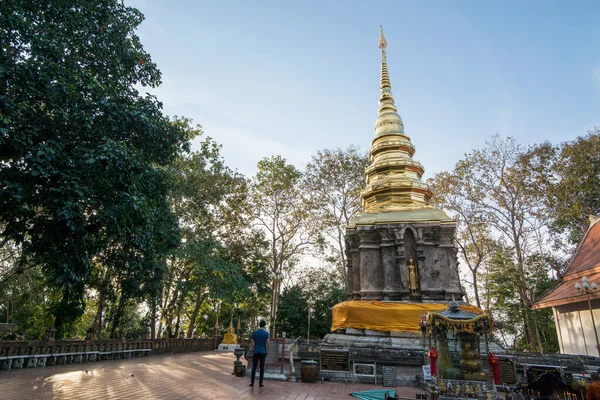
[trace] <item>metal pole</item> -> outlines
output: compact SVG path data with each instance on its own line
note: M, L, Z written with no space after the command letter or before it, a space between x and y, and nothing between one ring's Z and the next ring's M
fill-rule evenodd
M307 341L310 342L310 331L311 313L311 309L309 306L308 313L308 324L307 337Z
M270 322L271 330L271 337L275 337L275 305L276 299L275 300L276 287L276 275L273 279L272 301L271 312L271 318Z
M272 333L272 337L275 338L276 336L277 311L278 303L279 281L275 278L274 286L273 303L273 308L272 327L271 325Z
M594 329L595 336L596 342L596 349L600 357L600 341L599 343L597 328L595 322L592 306L591 307L590 295L591 294L587 293L587 297L588 305L591 316Z

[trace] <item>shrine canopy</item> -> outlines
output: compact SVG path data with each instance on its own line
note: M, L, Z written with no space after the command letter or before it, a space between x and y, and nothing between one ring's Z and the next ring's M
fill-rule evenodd
M352 328L357 329L366 329L384 332L396 331L405 332L420 332L421 328L422 318L429 313L441 311L448 309L448 304L438 303L411 303L353 300L339 303L332 308L333 317L331 331L338 329ZM460 305L458 308L475 316L483 315L482 310L476 306L468 305Z
M426 329L429 334L441 331L459 333L468 333L489 332L492 328L493 322L489 314L469 312L472 310L461 309L461 308L454 299L446 310L439 312L433 312L428 315L426 323Z

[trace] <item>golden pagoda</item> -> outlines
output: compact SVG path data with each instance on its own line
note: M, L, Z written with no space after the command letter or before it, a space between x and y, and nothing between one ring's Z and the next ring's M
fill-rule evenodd
M420 163L412 159L415 149L409 137L404 132L403 122L397 111L392 94L390 80L387 67L386 52L387 43L381 27L379 46L382 52L380 89L381 89L380 105L375 126L375 135L369 153L371 164L365 171L367 186L362 193L362 202L366 212L373 213L431 208L428 204L432 195L426 184L421 181L424 170Z
M414 380L414 366L422 363L427 345L427 316L442 313L453 303L457 311L479 316L483 311L462 301L463 293L459 278L457 255L454 238L457 223L443 211L430 204L432 193L423 179L424 167L414 159L415 148L407 134L393 98L386 54L387 42L381 28L379 40L381 55L380 97L374 135L369 153L370 164L365 171L366 188L361 192L363 212L349 223L346 229L346 286L349 299L332 307L332 331L323 338L323 345L332 347L349 349L355 363L379 363L396 366L396 374L408 382ZM441 346L440 351L444 355L447 347ZM445 361L440 354L440 364Z
M380 97L374 135L369 153L370 164L365 171L366 186L361 195L364 211L347 225L346 229L347 275L347 289L350 300L334 306L332 331L338 329L373 330L383 332L420 332L421 317L428 312L444 310L453 297L460 300L463 295L459 279L454 234L457 224L445 212L429 204L432 194L426 183L422 181L424 169L420 162L413 159L415 148L407 134L393 98L386 56L387 43L381 27L379 42L381 53ZM474 313L478 310L469 307Z
M387 42L384 36L382 27L380 30L379 48L381 49L381 66L379 110L375 125L375 134L369 153L371 164L365 171L366 188L361 192L362 204L365 212L349 224L348 229L352 230L357 225L371 224L377 221L388 222L428 220L451 223L454 221L441 210L437 209L429 204L432 194L426 183L421 180L424 170L420 162L413 159L415 148L407 134L405 134L403 121L397 111L392 93L386 57Z

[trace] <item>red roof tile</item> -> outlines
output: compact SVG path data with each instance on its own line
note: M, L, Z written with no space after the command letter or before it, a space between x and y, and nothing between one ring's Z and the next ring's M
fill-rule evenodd
M576 253L574 258L572 259L566 272L565 277L569 275L589 270L600 265L600 219L597 219L587 232L582 243Z
M532 308L536 309L562 305L567 304L580 302L587 299L576 290L575 285L580 280L579 276L575 276L571 275L570 277L566 277L553 289L543 297L535 302ZM591 282L600 283L600 267L594 272L585 274ZM600 299L600 291L595 294L590 296L590 299Z
M575 285L583 276L587 276L590 281L600 284L600 217L592 223L569 265L560 283L549 292L535 302L532 308L537 309L579 302L585 299L582 295L577 292ZM589 297L592 299L600 298L600 291Z

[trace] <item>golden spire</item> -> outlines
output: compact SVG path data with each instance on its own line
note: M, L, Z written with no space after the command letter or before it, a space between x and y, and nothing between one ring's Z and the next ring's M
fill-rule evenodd
M380 25L380 31L379 48L383 51L385 51L386 46L387 48L387 43L384 36L382 25Z
M382 51L381 75L381 80L380 87L381 89L386 88L391 88L387 66L386 55L386 51L387 43L385 39L382 26L380 24L380 32L379 47ZM391 91L390 94L391 96Z
M403 122L397 111L392 94L387 64L386 55L387 42L384 36L382 27L380 27L379 47L382 52L379 108L375 128L375 135L369 153L371 164L365 171L367 186L361 195L365 212L374 213L431 208L428 204L432 194L425 183L421 181L424 170L420 163L412 159L415 149L409 138L404 132Z

